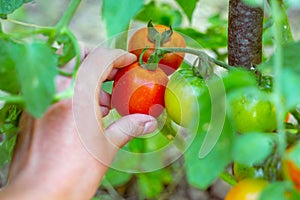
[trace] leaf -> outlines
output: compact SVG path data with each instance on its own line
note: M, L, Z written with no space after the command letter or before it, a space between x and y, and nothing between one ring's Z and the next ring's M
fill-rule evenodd
M289 6L289 7L294 8L300 8L300 1L298 0L286 0L283 2Z
M0 0L0 14L9 14L11 13L18 8L24 4L22 3L27 3L32 1L34 0Z
M200 148L203 142L206 133L198 133L195 138L195 139L187 151L184 155L185 161L185 165L187 176L188 181L191 185L201 189L205 189L212 184L225 169L227 165L231 162L232 158L231 156L232 142L232 138L233 134L231 126L228 120L226 120L220 137L216 144L210 153L205 157L201 159L198 157Z
M54 51L47 45L43 43L39 42L34 42L29 44L20 45L16 48L11 50L11 54L13 57L16 67L19 82L21 86L21 92L25 101L26 108L33 116L37 117L41 117L51 103L55 92L55 86L54 79L57 74L57 57Z
M138 12L140 11L144 4L144 0L113 0L115 1L107 0L103 0L102 9L102 16L106 24L107 33L108 37L110 37L116 34L118 34L126 30L126 28L129 24L131 19L135 17Z
M101 86L101 89L110 94L112 93L113 83L113 81L105 81L107 82L103 82Z
M300 73L300 69L299 65L300 61L299 53L298 53L300 50L300 41L296 42L292 42L285 44L282 46L283 60L283 67L285 68L289 68L297 72L298 73ZM259 65L259 69L264 73L274 73L274 64L275 60L274 60L277 55L273 54L272 54L269 60Z
M168 26L172 25L172 27L180 26L182 21L182 17L180 12L179 11L174 9L171 5L164 3L158 4L154 1L151 1L151 2L144 6L134 19L136 19L141 21L148 22L151 18L155 25L156 24L160 24Z
M300 78L300 69L299 65L300 61L300 57L298 56L298 52L300 52L300 41L296 42L288 43L284 45L283 46L283 67L282 72L281 85L285 101L285 105L288 110L292 109L296 107L296 105L300 103L300 91L299 87L296 86L300 84L299 76ZM265 62L260 65L258 69L263 73L266 74L274 74L274 70L275 54L273 54L268 61ZM275 76L275 80L276 82L276 78Z
M259 7L263 8L264 6L264 0L243 0L244 3L250 6L255 7Z
M0 89L6 91L10 93L17 93L19 90L19 85L15 67L14 59L12 57L10 50L15 48L19 45L18 44L10 40L6 39L0 39L0 47L1 45L0 52Z
M300 193L297 191L295 189L291 182L287 181L282 181L284 182L274 182L268 185L262 192L260 196L259 200L271 200L269 199L276 200L296 200L300 199Z
M132 175L132 174L120 171L110 168L109 169L105 175L103 182L102 180L102 184L105 188L106 187L110 185L114 187L118 187L123 185L125 184L131 179Z
M176 0L176 1L180 6L183 10L187 16L190 22L192 21L192 18L194 10L198 1L199 0L191 0L185 1L187 0Z
M1 137L1 132L4 137L4 140L0 142L0 169L7 163L11 160L14 147L17 136L17 134L15 134L17 129L15 126L10 125L5 127L0 127L0 135ZM5 130L2 129L6 128L5 129ZM3 132L5 133L2 133Z
M198 48L199 48L199 46L202 48L213 49L217 49L221 47L226 47L227 45L227 38L225 31L226 32L225 28L223 31L222 27L219 27L218 30L214 28L209 29L204 33L198 31L198 30L191 28L175 28L173 29L180 33L189 37L189 39L186 39L187 46Z
M269 133L254 133L250 132L252 133L246 133L242 135L237 137L234 143L233 148L233 158L236 162L250 166L258 164L260 164L271 154L274 144L274 136Z
M253 73L241 68L235 68L237 69L232 69L225 75L224 75L222 79L226 90L226 93L228 93L232 91L240 88L247 87L256 86L257 84L255 75Z
M167 168L165 168L160 170L148 173L146 173L138 174L138 186L140 194L140 195L145 198L139 198L141 199L145 199L157 197L160 195L164 188L164 185L169 185L172 180L172 176L170 172Z
M283 68L282 79L282 88L283 94L285 98L285 105L287 110L293 109L298 105L300 104L300 91L299 84L300 86L300 81L299 76L300 78L300 73L298 73L293 70L286 68L284 70Z

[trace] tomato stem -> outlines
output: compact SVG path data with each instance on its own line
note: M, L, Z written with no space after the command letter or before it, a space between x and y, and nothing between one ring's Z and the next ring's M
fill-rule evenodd
M222 172L219 176L220 180L221 179L230 185L234 186L237 183L233 175L229 173L226 171Z
M72 0L69 5L67 9L62 17L58 22L56 25L57 29L59 30L66 26L68 26L79 5L81 1L82 0Z
M282 76L283 56L283 52L282 45L284 40L283 37L282 31L284 14L280 8L279 2L275 0L274 0L272 1L271 2L271 8L272 16L274 20L274 39L275 37L274 43L275 47L274 66L274 84L273 97L276 108L277 116L276 114L277 120L277 127L279 138L279 145L278 149L280 156L284 152L286 144L286 136L284 130L284 121L282 120L284 115L284 110L282 102L282 95L283 93L281 84L282 82Z
M236 67L231 66L208 55L203 51L196 49L189 48L171 47L165 48L167 47L161 47L158 49L165 53L172 52L182 52L192 54L201 57L207 57L209 61L219 66L228 70L230 69L234 69Z
M185 139L181 135L179 130L175 130L173 126L172 125L172 121L168 115L167 116L164 122L163 128L161 129L161 133L169 140L173 140L174 144L181 153L183 154L187 146ZM159 123L163 123L160 119L159 122Z
M157 56L157 53L155 52L150 56L147 63L145 64L143 61L143 57L145 53L148 49L149 48L144 48L139 58L139 60L140 66L147 70L151 70L153 71L157 69L159 60L158 58L154 58L153 56Z
M24 104L25 101L24 100L22 96L18 95L0 95L0 101L2 101L12 103Z

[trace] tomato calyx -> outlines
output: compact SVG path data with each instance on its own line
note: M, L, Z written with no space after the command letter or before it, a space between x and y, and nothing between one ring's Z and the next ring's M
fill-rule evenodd
M205 54L199 54L197 58L195 60L193 64L193 68L192 68L194 75L203 79L208 79L214 72L213 65Z
M149 48L144 48L139 58L139 62L140 66L144 68L145 69L153 71L157 69L158 65L158 64L160 60L163 56L162 54L159 54L155 52L152 54L150 56L147 63L145 63L144 64L143 57L145 53L148 49Z
M166 42L170 39L173 33L172 27L170 26L169 28L171 29L163 31L161 34L155 29L153 23L152 25L152 20L150 20L147 25L148 31L148 39L155 44L156 47L160 47Z
M139 58L140 65L144 68L148 70L156 70L158 66L158 64L163 57L164 54L167 53L167 52L160 49L161 46L170 39L173 33L173 31L171 25L169 30L166 30L161 33L158 33L160 32L156 30L152 23L152 20L150 20L147 25L148 34L148 38L151 42L155 44L155 48L153 53L150 56L147 62L147 64L144 63L142 59L145 53L148 48L143 49L143 50Z

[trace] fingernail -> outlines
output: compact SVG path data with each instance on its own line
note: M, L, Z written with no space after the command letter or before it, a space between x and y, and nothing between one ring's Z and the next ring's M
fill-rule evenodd
M156 120L152 120L147 122L144 124L144 129L143 134L147 134L152 132L156 130L157 126L157 122Z
M136 60L137 58L137 56L135 54L131 53L128 52L128 56L130 60Z

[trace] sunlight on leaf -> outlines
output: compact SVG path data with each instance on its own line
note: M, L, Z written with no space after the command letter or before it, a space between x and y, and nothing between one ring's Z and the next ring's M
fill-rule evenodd
M103 0L102 11L102 16L106 24L107 33L108 37L110 37L116 34L118 34L124 31L129 24L132 18L134 18L143 6L144 4L144 0L113 0L115 1L107 0Z

